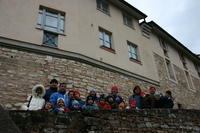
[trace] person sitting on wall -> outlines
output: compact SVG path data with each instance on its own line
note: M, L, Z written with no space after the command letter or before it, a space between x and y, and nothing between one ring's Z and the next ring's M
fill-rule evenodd
M174 104L172 95L171 91L167 90L169 91L166 91L165 96L161 97L161 98L163 102L163 108L173 108Z
M155 106L155 95L154 95L156 91L156 87L154 86L149 86L149 94L146 95L143 101L143 108L154 108Z
M105 101L107 100L106 99L105 94L101 94L98 101L96 102L98 106L99 109L111 109L111 107L109 103Z
M80 91L76 90L74 90L74 99L78 101L81 107L83 107L84 104L85 106L85 101L82 100L80 96Z
M137 100L133 98L129 100L129 106L126 107L126 109L131 110L137 109L136 105L137 101Z
M68 106L71 110L72 104L72 103L75 99L75 95L74 90L70 90L67 94L69 98L69 106Z
M110 107L111 105L111 109L118 109L119 105L114 99L115 98L111 95L108 95L106 98L106 102L109 103Z
M119 105L122 101L123 103L123 98L122 97L118 95L118 89L120 89L116 86L112 86L111 89L111 94L109 94L113 97L114 101Z
M46 102L49 102L50 97L53 93L57 92L58 86L58 81L56 79L52 79L50 82L50 86L49 89L47 89L45 94L43 98L44 98Z
M142 101L143 99L141 95L141 88L139 86L135 86L133 90L133 95L129 97L129 102L131 99L135 99L136 101L136 107L140 109L141 109L142 105Z
M86 99L86 103L83 107L83 109L88 110L97 110L98 108L97 104L95 102L94 98L92 96L88 96Z
M94 101L96 102L98 99L96 91L97 90L93 88L89 90L89 95L87 96L91 96Z
M46 102L42 110L51 112L52 111L53 111L52 103L50 102Z
M159 92L155 92L154 95L155 97L154 108L163 108L163 102L162 97L163 97L161 93Z
M26 105L22 105L21 109L24 110L41 110L43 107L45 103L45 99L44 101L43 97L45 94L45 89L43 85L39 84L40 85L35 85L32 89L32 95L27 98L28 102Z
M62 112L69 111L69 108L65 107L64 99L63 98L59 98L58 97L56 106L54 110L56 112Z
M74 111L77 110L82 110L82 107L81 107L79 102L77 100L73 100L71 104L70 110Z
M57 99L59 98L63 98L64 99L65 107L69 107L69 105L70 99L68 95L66 95L66 83L60 83L58 92L53 93L50 97L50 102L52 103L53 107L55 107L57 103Z

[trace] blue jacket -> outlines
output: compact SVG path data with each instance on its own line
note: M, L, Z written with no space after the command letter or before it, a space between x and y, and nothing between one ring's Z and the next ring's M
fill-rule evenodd
M139 95L134 94L128 98L130 99L128 100L135 99L136 101L136 107L141 108L142 104L142 97Z
M53 93L57 92L57 88L51 88L50 86L50 88L46 90L45 96L43 97L47 103L48 101L49 103L50 97Z
M69 95L64 94L67 92L58 92L60 91L54 93L50 96L50 100L49 100L53 105L54 107L57 103L57 99L59 98L63 98L65 103L65 107L69 107L70 99L68 96Z

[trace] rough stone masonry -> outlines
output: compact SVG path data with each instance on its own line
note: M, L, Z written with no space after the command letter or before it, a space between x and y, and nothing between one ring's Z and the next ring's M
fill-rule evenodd
M101 68L76 60L59 57L53 55L49 55L45 53L41 54L36 51L17 48L12 48L0 46L0 102L3 107L7 109L18 109L26 100L28 94L31 94L31 90L33 86L39 83L43 84L47 87L51 79L54 78L58 79L61 82L67 82L68 84L67 88L72 89L74 88L80 90L83 97L86 97L88 89L92 88L96 88L98 93L109 93L111 85L116 85L120 87L119 93L126 101L132 92L132 88L137 85L141 86L143 91L148 92L147 87L152 84L139 79L122 74L118 72L114 72ZM192 89L187 86L186 80L184 75L184 71L180 67L175 66L175 73L177 78L177 82L173 82L167 78L167 72L164 59L160 55L154 54L156 64L160 81L160 87L158 87L158 91L164 92L167 90L171 90L175 99L175 103L180 103L185 108L196 109L200 109L200 101L199 97L200 93L200 80L192 76L192 80L196 89Z

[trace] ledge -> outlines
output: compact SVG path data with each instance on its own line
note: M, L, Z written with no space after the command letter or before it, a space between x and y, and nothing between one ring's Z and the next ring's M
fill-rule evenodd
M105 50L114 54L116 54L115 50L111 48L109 48L105 46L100 46L100 48Z
M76 53L68 51L61 50L56 48L52 48L36 44L14 40L3 37L0 36L0 46L16 49L22 51L26 51L40 54L45 55L49 55L55 57L68 59L77 61L91 65L95 67L96 67L113 72L122 74L123 75L141 80L145 82L149 83L153 85L160 86L159 82L142 76L131 72L115 66L108 64L105 63L94 59L81 54Z

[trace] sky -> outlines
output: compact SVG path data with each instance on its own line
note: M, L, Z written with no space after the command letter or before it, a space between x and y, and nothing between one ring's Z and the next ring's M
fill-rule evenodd
M160 26L166 31L174 37L185 46L194 53L196 54L200 54L200 0L125 0L129 3L144 13L148 16L146 20L147 22L152 20Z

